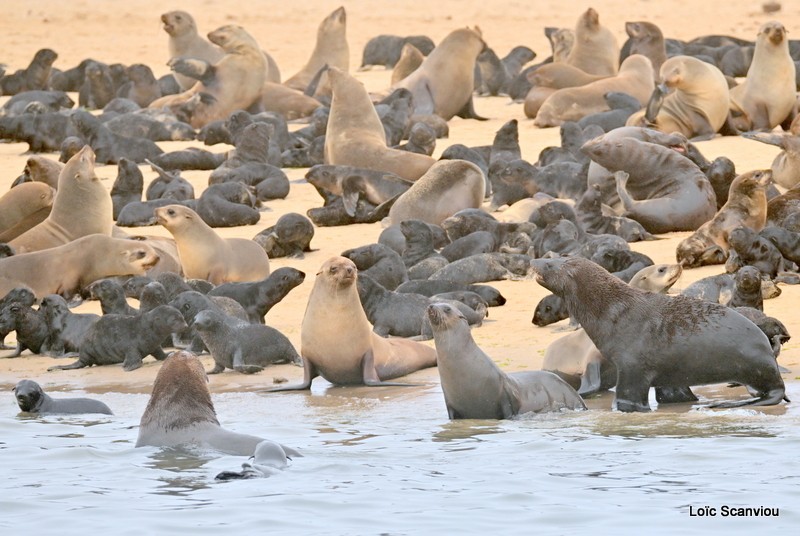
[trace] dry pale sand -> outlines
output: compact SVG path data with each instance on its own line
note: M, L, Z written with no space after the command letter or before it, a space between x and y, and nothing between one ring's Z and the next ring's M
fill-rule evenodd
M110 63L147 63L159 76L166 73L167 39L158 18L166 10L185 9L194 14L202 33L228 23L242 24L276 58L285 79L302 66L312 50L317 26L340 3L318 0L299 2L257 1L158 2L151 0L124 3L107 0L73 0L69 2L4 0L0 29L0 60L12 70L26 66L37 49L49 46L60 54L55 66L66 70L88 57ZM549 52L543 33L544 26L573 27L578 15L589 6L545 0L536 3L517 0L458 0L383 2L363 0L346 2L352 72L359 66L365 41L378 34L427 34L437 42L455 27L478 24L487 42L501 56L518 43L532 47L542 60ZM758 0L693 1L597 0L591 3L622 44L625 21L648 20L657 23L668 37L685 38L721 32L753 40L761 23L775 17L782 21L792 36L800 24L800 5L784 1L784 11L776 16L762 14ZM546 292L532 280L494 282L508 299L506 306L491 309L489 319L472 333L479 345L506 370L539 369L546 345L562 335L552 327L539 328L531 325L532 310ZM21 359L0 359L0 385L9 387L22 378L32 378L51 388L148 392L159 366L149 357L141 369L125 374L118 365L70 371L46 372L55 360L26 354ZM267 322L287 335L299 349L299 327L316 271L326 259L347 249L376 241L381 229L380 224L318 228L311 246L317 249L302 260L273 259L272 267L293 266L306 272L307 280L269 313ZM492 119L482 122L452 119L449 139L439 140L435 157L451 144L481 145L491 143L497 129L509 119L518 118L523 159L535 160L541 148L558 144L558 129L538 129L524 117L521 104L511 104L507 97L476 99L477 112ZM721 138L698 144L709 159L723 154L733 159L740 171L768 167L778 149L741 138ZM321 199L309 184L295 182L286 200L270 202L258 225L218 230L221 235L250 238L288 212L300 212L321 204ZM230 371L210 378L211 390L219 391L262 388L271 385L273 376L282 376L294 381L302 377L302 369L286 365L249 376ZM800 315L796 310L800 288L783 286L783 295L765 303L766 313L782 319L791 333L800 338ZM6 143L0 145L0 191L4 191L25 166L27 145ZM657 263L674 262L675 246L687 233L664 236L664 240L635 244L633 248L651 256ZM797 338L785 346L779 361L793 371L784 378L795 382L800 372L800 345ZM372 92L387 88L391 72L380 69L355 74ZM699 278L723 272L722 266L687 271L675 288L682 288ZM208 172L185 172L199 193L207 183ZM97 172L110 188L116 175L116 166L100 166ZM417 373L411 379L437 381L434 369ZM82 304L76 312L100 312L97 302ZM172 142L159 144L167 151L182 148L191 143ZM162 227L141 228L145 234L168 235ZM305 169L286 170L291 180L302 179ZM156 176L143 166L146 182ZM222 152L229 148L217 145L210 150ZM203 358L210 369L211 358Z

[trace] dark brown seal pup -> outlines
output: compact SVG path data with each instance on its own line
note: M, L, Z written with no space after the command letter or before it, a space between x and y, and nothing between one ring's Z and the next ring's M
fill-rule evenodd
M150 446L169 447L192 445L213 449L226 454L248 456L253 455L258 445L266 440L259 437L225 430L219 424L207 384L208 379L199 358L189 352L179 351L170 355L162 365L155 379L151 396L140 423L136 447ZM302 455L293 449L280 445L284 457Z
M356 286L357 269L353 262L343 257L332 257L322 265L311 293L301 328L301 353L304 364L304 378L302 383L275 389L280 390L310 390L312 380L320 375L332 383L338 385L365 385L374 386L393 385L390 380L436 364L436 351L420 343L399 338L384 338L374 333L361 304Z
M283 267L274 271L265 279L261 281L248 283L226 283L218 286L209 292L207 296L224 296L235 300L243 306L251 323L265 324L265 316L269 310L286 297L291 290L299 285L304 281L305 273L291 267Z
M468 325L462 314L451 305L438 303L427 307L427 316L432 326L438 357L438 368L449 419L506 419L522 413L558 411L564 409L586 409L584 402L574 389L552 372L531 371L506 374L475 344Z
M771 174L770 170L756 170L738 176L731 185L727 202L712 219L704 224L692 235L681 241L677 248L676 254L678 262L689 268L712 264L723 264L727 258L729 248L728 239L729 233L740 226L745 226L757 232L763 230L767 217L766 187L770 184Z
M314 227L311 221L306 217L296 213L289 213L281 216L274 225L258 233L253 239L257 243L263 247L270 259L281 257L303 258L305 252L313 251L310 247L310 243L314 235Z
M616 408L621 411L649 411L648 394L650 387L682 388L686 386L736 381L753 389L759 394L754 399L717 403L715 407L736 407L750 405L775 405L785 398L785 389L769 340L753 323L729 308L685 297L646 293L630 287L592 262L578 257L532 261L537 282L566 301L571 315L575 317L603 355L617 366Z
M36 382L31 380L21 380L14 388L15 397L21 411L30 413L47 414L86 414L93 413L113 415L111 409L103 402L87 398L54 399L44 392L40 385Z

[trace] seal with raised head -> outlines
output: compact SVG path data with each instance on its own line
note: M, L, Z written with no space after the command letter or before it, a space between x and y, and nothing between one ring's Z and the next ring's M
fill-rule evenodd
M175 238L182 267L187 278L205 279L216 285L228 282L236 282L257 281L269 275L270 270L268 257L264 250L252 240L237 238L223 239L191 209L180 205L170 205L154 210L158 223L163 225Z
M427 315L432 327L438 356L438 368L447 409L450 419L506 419L522 413L557 411L564 409L586 409L585 404L576 391L554 373L543 371L529 371L506 374L475 344L466 321L458 310L447 304L433 304L427 307Z
M643 292L632 288L591 261L578 257L532 260L537 282L566 301L570 314L578 320L603 355L617 366L616 406L619 411L649 411L648 394L650 387L676 388L713 383L737 382L755 390L758 396L750 399L717 403L715 407L728 407L774 405L785 399L785 387L776 363L770 341L754 324L730 308L681 296L668 296Z
M461 28L453 31L441 41L420 66L393 87L404 88L412 91L415 115L436 114L448 121L455 116L486 120L475 113L472 95L474 88L474 68L477 57L486 46L479 32L468 28Z
M248 456L253 455L257 447L264 439L259 437L230 431L220 427L207 384L208 378L199 359L189 352L179 351L171 354L163 363L156 377L148 404L141 418L136 446L173 447L183 445L195 445L212 449L226 454ZM301 456L299 451L280 445L284 461L287 456Z
M112 201L108 190L100 181L95 172L95 156L91 147L85 145L79 153L72 157L61 172L59 179L59 187L49 215L43 222L8 243L19 253L27 253L60 246L84 236L99 233L110 237L113 225L112 212Z
M250 322L264 324L266 315L270 309L286 297L291 290L301 284L305 278L305 273L292 267L283 267L274 271L265 279L261 281L248 283L227 283L220 285L209 291L208 296L224 296L235 300L240 303L247 313Z
M565 62L590 74L612 76L616 74L619 64L619 45L612 32L600 24L599 15L594 8L590 8L579 17L576 25L574 42Z
M345 72L332 67L329 72L333 92L330 115L327 126L324 151L326 164L345 165L394 173L407 180L416 181L437 161L430 157L387 147L385 130L365 88L359 81Z
M302 383L274 389L279 390L310 390L312 379L321 376L336 385L366 385L371 386L398 385L386 381L406 375L421 369L436 366L436 350L420 343L399 338L384 338L374 333L361 304L356 286L357 270L354 262L342 257L333 257L324 263L318 274L308 302L301 328L301 354L304 364L304 377Z
M317 73L325 66L338 68L345 72L349 71L349 48L346 36L346 9L341 6L328 15L320 24L318 28L315 46L309 59L302 69L284 82L285 86L301 91L305 91Z
M224 55L223 51L199 35L196 24L192 16L184 11L171 11L160 15L164 30L169 36L169 50L170 58L186 58L203 60L211 64L217 63ZM175 74L174 76L182 91L188 90L196 84L197 80L180 74Z
M23 412L42 414L88 414L92 413L113 415L111 409L103 402L87 398L68 398L54 399L44 392L40 385L33 380L20 380L13 389L17 403Z

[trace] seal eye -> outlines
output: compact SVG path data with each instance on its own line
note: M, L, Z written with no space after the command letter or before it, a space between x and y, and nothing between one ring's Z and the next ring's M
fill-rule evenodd
M331 266L329 271L330 271L331 274L333 274L337 272L337 267L333 266Z
M172 216L176 214L175 213L174 209L168 209L167 213Z

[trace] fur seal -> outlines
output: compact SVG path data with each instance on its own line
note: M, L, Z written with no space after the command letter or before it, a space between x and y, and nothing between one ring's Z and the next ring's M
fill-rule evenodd
M301 358L286 336L275 329L266 325L246 323L217 311L203 310L195 318L193 324L215 361L215 367L207 374L219 374L227 368L246 374L258 373L271 364L293 363L300 366Z
M304 377L302 383L273 390L310 390L312 380L319 375L336 385L366 385L370 386L397 385L387 381L436 364L436 350L420 343L399 338L384 338L374 333L361 305L356 286L357 270L354 262L342 257L333 257L324 263L318 274L308 302L301 328L301 354L304 364Z
M105 314L137 315L139 311L128 304L125 295L123 287L116 281L109 279L101 279L93 283L87 288L92 298L99 300L101 304L101 310L104 316Z
M80 346L79 359L70 365L49 367L48 370L68 370L88 367L94 365L105 365L122 363L124 371L131 371L141 367L143 358L148 355L152 355L158 360L162 360L166 357L161 348L161 344L169 334L185 330L187 326L179 311L168 305L161 305L147 312L137 315L120 315L112 314L104 315L88 329Z
M216 285L228 282L256 281L269 275L269 260L263 249L251 240L235 238L223 239L190 208L179 205L170 205L154 210L158 223L166 228L175 238L181 263L186 277L190 278L205 279Z
M662 64L660 71L661 84L655 89L647 110L634 113L625 124L629 126L647 126L667 133L680 132L688 138L711 138L726 123L729 111L729 97L728 86L723 74L714 66L690 56L673 56ZM654 103L653 98L658 99L658 103Z
M425 55L411 43L407 43L402 47L399 59L394 66L391 78L391 86L394 87L412 73L424 62Z
M774 182L784 188L790 189L800 182L800 136L783 134L760 133L743 133L741 137L780 147L782 150L774 159L771 165L772 177Z
M395 225L405 220L414 219L437 225L460 210L480 207L484 197L485 187L485 177L477 165L461 160L443 160L435 163L426 173L395 201L389 212L389 225Z
M325 164L346 165L369 169L394 173L407 180L416 181L436 162L433 158L387 147L384 128L364 86L357 80L345 72L332 67L329 72L333 93L330 112L325 139Z
M677 261L690 268L711 264L723 264L729 254L728 233L741 226L746 226L758 233L765 227L767 216L767 201L765 191L770 182L771 174L770 170L756 170L738 176L731 185L728 201L711 220L705 223L692 235L679 243L676 252Z
M382 244L371 244L343 251L342 256L352 261L361 273L369 275L387 289L393 290L408 279L406 267L401 256L389 247Z
M55 399L46 394L37 382L30 380L20 380L13 389L20 411L31 413L44 414L88 414L92 413L113 415L111 409L103 402L87 398L77 398Z
M305 175L306 180L313 185L326 201L330 201L330 195L341 196L348 215L354 216L358 199L362 198L374 205L379 205L399 196L408 190L413 183L394 174L382 171L376 171L349 166L323 164L314 166Z
M141 107L146 107L154 100L162 96L161 89L152 71L149 66L142 64L134 64L127 67L126 73L130 81L117 90L117 97L124 98L131 100Z
M763 299L761 287L761 275L759 270L753 266L743 266L734 274L734 291L728 306L733 308L740 307L748 307L756 309L763 312Z
M17 343L15 351L8 358L18 357L26 348L35 354L40 354L49 334L48 328L42 311L35 310L29 305L18 303L10 303L0 310L0 332L7 334L14 330Z
M449 419L506 419L522 413L557 411L564 409L586 409L584 402L574 389L553 373L542 371L531 371L506 374L475 344L465 319L458 310L447 304L433 304L427 307L427 315L432 327L438 356L438 368Z
M225 55L220 49L199 35L196 24L192 16L184 11L171 11L160 15L164 30L169 36L169 50L170 58L186 58L203 60L211 64L217 63ZM177 73L174 76L182 91L186 91L196 84L197 80Z
M122 209L129 203L141 201L143 190L143 175L136 163L123 157L118 163L118 174L112 186L110 194L112 201L112 217L116 221Z
M314 251L309 247L314 235L314 226L308 218L296 213L289 213L281 216L274 225L258 233L253 239L257 243L262 246L271 259L281 257L303 258L305 252Z
M70 355L77 355L89 329L100 319L99 315L89 313L77 314L71 312L66 301L62 296L55 294L43 296L39 309L43 313L48 330L48 338L42 346L43 353L55 357L60 357Z
M419 35L404 37L393 35L380 35L370 39L364 47L362 55L362 63L358 70L367 70L368 66L381 65L387 68L393 68L400 60L402 56L402 51L407 44L419 50L421 55L428 55L436 47L431 39L423 35Z
M734 381L755 389L757 397L745 400L716 403L715 407L737 407L751 405L775 405L785 398L785 387L774 358L770 341L753 323L729 308L685 297L646 293L630 287L590 261L577 257L531 261L538 283L566 300L571 315L575 316L602 354L617 366L616 408L621 411L649 411L648 392L650 387L682 388L693 385ZM626 331L620 327L633 326Z
M55 190L45 183L33 182L21 184L11 189L0 198L0 242L7 243L44 221L49 216L55 195Z
M152 393L141 419L136 447L150 446L171 447L190 444L213 449L226 454L250 456L264 439L259 437L228 431L221 427L217 418L207 384L208 380L200 360L189 352L179 351L171 354L163 363L155 379ZM293 449L279 445L283 453L283 458L302 455Z
M265 477L276 474L278 470L285 468L288 464L288 458L284 449L281 445L268 440L265 440L257 444L253 455L248 462L242 463L242 472L228 471L224 471L216 475L215 480L219 480L224 481L236 479L245 479Z
M649 59L639 54L630 56L623 61L618 73L608 78L604 78L580 87L575 87L558 90L551 95L544 101L536 114L534 124L540 127L558 126L567 121L578 121L588 115L609 109L604 96L609 92L626 92L635 98L641 103L647 102L655 86L652 73L652 66Z
M599 15L594 8L590 8L579 17L574 31L575 35L574 44L565 60L567 64L574 66L590 74L609 76L615 75L618 71L620 50L618 43L612 32L600 24Z
M784 26L780 22L771 21L762 25L758 33L753 59L744 82L730 90L730 103L734 126L740 131L755 130L770 130L792 116L796 108L795 65L789 51L789 44Z
M306 90L314 77L324 66L340 69L346 73L349 69L349 48L346 36L346 10L342 5L324 18L318 28L315 46L310 58L301 70L285 81L284 85L302 92Z
M410 74L398 83L395 87L409 89L413 95L415 114L436 114L448 121L455 116L485 120L475 113L472 96L474 85L474 67L477 57L486 46L479 33L469 28L460 28L449 33L415 71Z
M224 296L235 300L243 306L251 323L265 323L265 316L269 310L286 297L291 290L301 284L305 278L305 273L291 267L283 267L274 271L265 280L249 283L227 283L220 285L209 291L208 296Z
M455 281L437 280L433 281L427 280L422 281L409 281L399 286L396 290L398 292L408 292L420 294L431 297L437 294L464 290L476 293L485 300L488 306L492 307L505 305L506 300L499 291L488 285L463 285Z
M627 48L629 54L641 54L649 58L653 66L654 78L659 81L661 66L667 59L667 55L663 33L658 26L650 22L642 21L626 22L625 27L629 39L623 48Z
M19 253L32 252L63 245L84 236L99 233L110 237L113 225L112 212L112 201L108 191L95 173L95 155L90 146L85 146L79 153L72 157L59 175L59 187L49 215L43 222L8 243Z
M59 293L64 296L71 297L92 282L102 278L120 275L142 275L159 261L159 257L151 246L137 241L113 238L98 234L94 234L80 238L61 246L22 255L17 255L0 260L0 276L6 283L13 282L7 289L0 283L0 296L22 283L27 286L40 298L48 294Z
M46 157L39 155L34 155L28 159L21 175L15 181L12 185L13 188L24 182L41 182L46 184L54 189L58 189L58 182L61 171L64 167L61 163Z
M15 95L24 91L49 89L49 80L52 69L52 65L58 57L57 53L49 48L45 48L37 51L27 68L0 77L0 94L5 95Z
M109 129L99 118L84 110L78 110L73 113L70 118L81 138L85 140L95 151L97 162L103 164L116 163L122 158L127 158L141 164L147 159L151 159L163 153L162 149L149 139L142 137L130 137L117 134Z

